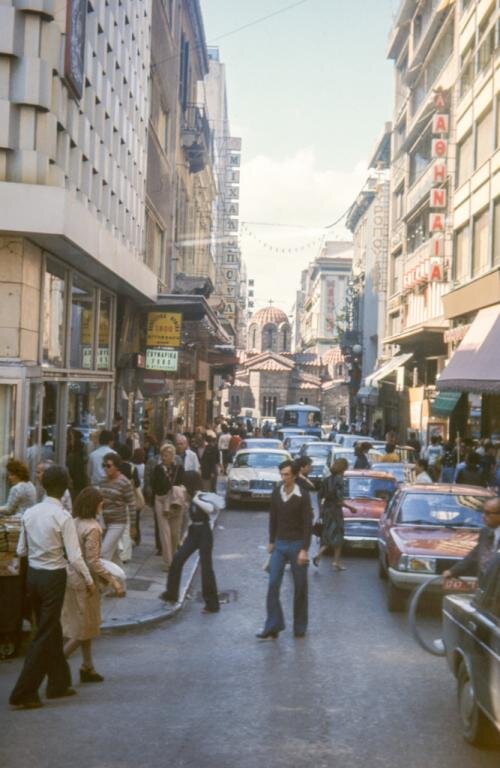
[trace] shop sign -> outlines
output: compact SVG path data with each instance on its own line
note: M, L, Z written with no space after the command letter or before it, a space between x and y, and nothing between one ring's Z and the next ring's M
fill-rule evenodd
M432 156L434 163L432 180L433 184L430 193L430 203L431 213L429 219L429 231L433 235L430 280L443 280L442 262L444 255L445 211L448 202L447 191L442 185L446 183L448 172L447 164L448 148L448 139L450 124L447 95L441 88L435 92L434 103L436 111L432 121Z
M147 347L179 347L181 343L182 317L182 313L168 312L151 312L148 314L147 335Z
M153 349L148 348L146 351L146 362L145 366L146 370L152 370L170 372L177 372L178 368L178 350L153 348Z
M106 370L109 368L109 348L103 347L98 349L97 360L97 369ZM82 369L93 369L92 346L84 346L82 349Z

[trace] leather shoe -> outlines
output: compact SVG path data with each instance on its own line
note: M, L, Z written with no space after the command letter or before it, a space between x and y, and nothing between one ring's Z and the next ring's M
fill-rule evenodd
M26 700L22 700L18 702L10 702L10 705L13 710L22 710L35 709L43 707L42 701L37 697L35 698Z
M258 633L257 632L256 637L257 639L264 640L273 639L273 640L278 638L278 632L262 631Z
M73 696L77 694L76 690L70 687L61 692L46 692L47 699L55 699L69 697Z

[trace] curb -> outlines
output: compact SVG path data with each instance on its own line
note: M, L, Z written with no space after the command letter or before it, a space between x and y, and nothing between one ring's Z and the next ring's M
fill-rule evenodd
M101 624L101 632L105 633L122 632L127 630L152 626L163 622L174 617L180 612L184 605L189 590L191 586L199 566L199 554L197 554L180 594L178 603L171 607L164 606L153 612L144 614L139 618L132 617L114 621L109 621ZM213 532L215 530L220 511L211 519L211 526Z

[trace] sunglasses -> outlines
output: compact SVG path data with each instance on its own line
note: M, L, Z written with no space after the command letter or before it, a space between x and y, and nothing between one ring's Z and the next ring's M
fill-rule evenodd
M103 463L102 466L104 468L113 468L115 465L112 463Z

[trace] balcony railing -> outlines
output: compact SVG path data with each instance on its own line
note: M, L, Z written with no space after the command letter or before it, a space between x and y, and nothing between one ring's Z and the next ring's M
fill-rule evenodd
M194 104L187 105L182 118L181 129L181 143L191 173L197 173L201 171L211 162L213 153L213 142L212 133L204 109Z

